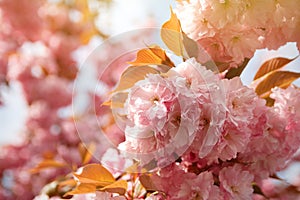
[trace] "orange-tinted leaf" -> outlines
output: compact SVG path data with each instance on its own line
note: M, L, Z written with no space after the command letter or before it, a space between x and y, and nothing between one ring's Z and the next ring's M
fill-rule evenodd
M68 165L65 163L56 161L52 159L46 159L42 161L36 166L36 167L30 170L32 174L33 173L37 173L44 169L49 168L60 168L65 167Z
M74 4L75 4L74 6L78 9L80 9L83 15L82 17L82 21L86 22L87 21L91 18L92 14L89 9L88 0L75 0Z
M210 60L204 63L201 64L206 67L206 69L213 71L215 73L219 73L219 71L216 64L213 60Z
M77 178L80 183L87 184L91 184L96 186L103 187L111 184L116 181L115 180L111 173L101 165L99 164L89 164L79 169L79 172L74 173L73 175Z
M161 73L167 73L171 68L171 67L164 65L157 65L155 66L157 70L158 69Z
M50 151L47 151L43 153L43 158L46 159L53 159L55 157L55 153L54 153Z
M140 163L141 162L135 161L132 165L126 168L125 171L128 173L134 173L132 174L137 173L145 173L149 171L150 170L145 169L143 165L143 168Z
M110 98L109 100L106 101L101 104L101 106L111 106L112 103Z
M78 184L76 182L73 178L71 179L67 179L62 181L58 183L59 187L63 187L67 186L74 187Z
M132 67L128 67L123 73L120 79L120 81L117 87L113 92L116 92L124 90L129 88L133 86L136 82L145 78L147 74L159 74L160 72L152 67L148 66L130 66Z
M128 63L134 66L138 66L149 65L151 64L158 65L162 64L172 67L176 66L174 64L169 58L164 50L157 46L153 46L155 47L151 47L143 49L138 51L136 60L132 62L130 62Z
M56 180L54 181L53 181L43 186L42 190L41 188L41 193L46 194L49 196L56 196L58 195L58 191L57 189L58 185L58 181Z
M188 37L183 31L182 31L180 22L176 15L173 11L174 10L170 9L171 13L171 16L169 20L163 24L161 31L161 37L166 46L178 56L182 56L184 58L189 58L193 57L197 58L198 56L199 51L197 42Z
M81 33L83 34L80 35L80 39L81 43L87 45L85 44L89 44L88 43L93 36L98 35L100 35L97 33L99 33L95 28L91 28L91 30L87 30Z
M229 68L230 67L230 63L217 62L212 60L210 60L202 64L204 66L209 70L213 71L215 73L219 73L223 72Z
M124 180L119 180L105 187L99 188L100 187L93 184L84 183L80 183L75 189L65 194L64 196L79 194L93 193L97 191L106 191L112 193L117 193L121 195L125 194L125 193L127 190L127 182Z
M81 194L92 193L96 192L97 188L96 190L97 187L95 185L91 184L80 183L75 189L69 192L68 192L63 196L65 197L70 195Z
M136 179L135 183L134 184L135 188L134 186L134 192L132 196L138 197L139 196L144 196L147 192L143 185L141 183L139 179Z
M297 58L298 56L292 59L289 59L281 57L274 58L267 61L263 63L261 67L259 69L254 78L254 80L255 80L271 72L279 69L283 67L289 63Z
M101 191L106 191L112 193L117 193L121 195L124 195L127 190L127 181L123 180L119 180L109 185L99 189Z
M56 190L60 197L61 196L62 196L74 189L77 185L77 182L72 178L64 180L59 180L57 185Z
M272 107L274 105L275 101L275 100L269 97L268 97L264 99L266 100L266 106Z
M277 87L275 86L282 88L286 88L294 81L300 77L300 73L285 71L273 71L263 80L256 86L256 90L255 90L257 94L264 98L266 98L268 97L270 93L272 88Z
M114 93L111 98L111 99L102 104L102 105L109 106L110 106L112 110L113 109L123 108L124 106L125 101L126 101L128 96L128 92L117 92L119 93Z
M129 173L133 173L140 172L139 162L135 161L137 162L135 162L130 166L125 169L126 172Z
M250 59L246 58L242 64L236 68L230 68L227 73L226 72L225 78L230 79L231 79L237 76L240 76L243 71L247 65Z
M181 27L180 22L176 15L173 11L172 8L170 8L171 16L169 20L163 24L162 28L173 30L177 32L181 32Z
M93 143L89 144L86 148L83 144L84 143L80 143L78 147L79 152L81 156L82 164L83 165L87 164L92 159L92 155L95 151L96 150L96 146L95 143Z
M197 58L198 57L198 53L199 51L197 42L190 38L183 32L182 31L183 37L183 45L185 50L185 54L187 54L183 56L189 58L193 57Z
M111 99L111 108L114 109L119 108L123 108L124 106L124 104L128 97L128 93L119 92L119 93L114 94Z
M81 17L79 21L78 22L80 25L85 27L81 33L80 35L80 39L83 44L87 44L92 37L96 35L104 37L102 36L104 36L97 28L93 22L97 16L96 12L90 9L89 0L77 0L73 1L74 5L73 5L75 9L79 11L81 13Z
M176 1L181 3L184 2L190 3L190 0L176 0Z
M216 67L217 65L217 71L218 69L217 73L222 72L223 72L228 69L230 68L230 63L222 62L215 62Z
M171 8L171 16L169 20L163 24L161 31L161 37L163 41L169 49L179 56L183 56L183 50L182 35L180 22L176 15L173 11Z
M151 175L146 174L142 174L139 178L139 179L141 183L147 191L157 191L157 189L150 177Z

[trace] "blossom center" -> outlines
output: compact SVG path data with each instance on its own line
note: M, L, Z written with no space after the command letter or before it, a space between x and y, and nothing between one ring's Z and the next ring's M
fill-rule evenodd
M151 98L150 101L154 104L160 101L160 98L157 96L155 96Z

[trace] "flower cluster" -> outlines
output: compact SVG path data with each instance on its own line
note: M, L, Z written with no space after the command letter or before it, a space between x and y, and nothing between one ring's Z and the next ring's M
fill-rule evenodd
M222 107L220 97L222 97L219 81L215 75L196 62L195 59L191 59L168 71L163 78L160 74L150 74L143 80L138 81L130 90L124 108L120 112L127 115L125 131L126 141L119 145L119 149L123 150L127 153L140 153L149 161L154 158L163 163L159 158L170 158L172 154L179 155L191 145L194 137L203 136L201 144L198 148L203 149L211 147L216 143L219 132L209 126L209 124L219 124L223 120L222 113L224 116L225 111ZM209 107L214 106L220 107L220 111L211 113ZM151 151L158 155L151 156ZM209 132L207 135L203 132ZM200 131L197 135L197 131Z
M277 171L284 168L287 160L296 152L300 144L299 129L299 100L293 97L300 96L300 91L292 86L285 90L277 88L273 90L271 97L275 99L275 104L272 108L265 106L265 101L257 96L253 89L242 85L240 78L226 79L221 79L211 71L200 65L193 57L162 74L148 74L145 79L138 81L130 88L126 90L128 94L123 109L117 109L118 114L126 115L125 126L125 141L118 146L124 155L138 161L146 168L155 160L154 165L158 171L151 173L150 178L155 186L157 191L161 191L166 197L173 199L222 199L251 199L254 191L252 185L260 185L262 181ZM169 182L175 184L170 188Z
M282 0L276 1L262 0L258 1L254 0L247 0L243 1L237 0L192 0L188 1L178 1L177 6L177 13L182 25L183 31L200 44L210 55L215 62L228 63L232 66L240 65L245 58L252 58L256 49L268 48L271 49L277 49L288 42L298 42L298 48L300 48L299 34L300 16L299 10L297 9L300 5L300 1Z

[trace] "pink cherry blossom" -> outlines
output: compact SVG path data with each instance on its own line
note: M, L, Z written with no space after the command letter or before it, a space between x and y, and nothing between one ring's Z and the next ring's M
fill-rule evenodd
M191 58L179 64L175 68L171 68L168 72L168 76L172 81L176 88L177 92L191 98L194 97L202 104L201 99L204 98L208 99L210 98L214 98L215 93L220 92L217 91L218 83L219 79L212 71L208 70L203 66L197 62L195 58Z
M102 157L101 164L102 162L103 166L110 170L111 173L116 177L121 174L125 171L131 166L133 165L133 161L128 159L126 159L120 155L118 151L116 149L110 148L111 149L107 149L107 150Z
M161 194L153 194L149 196L144 200L169 200L170 198L169 197L165 197L165 195Z
M286 163L296 151L299 146L299 138L297 132L299 132L298 118L299 112L295 109L299 102L293 98L299 95L299 90L290 86L287 90L279 89L273 89L274 93L270 95L276 99L274 107L266 110L264 114L260 115L262 120L257 121L256 127L260 126L263 129L258 129L253 127L255 131L252 135L245 152L240 155L241 160L250 164L248 169L255 174L255 178L257 182L275 172L285 167Z
M225 1L213 0L211 1L206 1L204 4L202 0L202 2L203 8L204 8L202 12L208 21L215 27L219 29L227 26L239 21L241 16L245 11L246 7L246 2L248 1L241 1L235 0Z
M191 148L196 150L198 153L199 158L203 158L212 151L213 147L216 145L220 138L222 130L222 127L225 120L225 107L221 104L216 104L208 102L201 105L201 112L198 127L198 131L196 135L195 139L191 147Z
M128 98L126 103L127 113L128 111L127 117L133 125L131 127L129 122L125 130L126 140L127 144L131 146L132 150L143 153L146 152L150 152L158 148L165 143L168 139L164 140L163 136L166 135L167 137L167 133L161 133L164 127L167 120L168 113L178 106L179 102L176 99L175 92L171 84L165 80L159 75L149 75L147 79L137 82L128 95ZM125 145L121 144L121 148ZM129 146L124 148L128 149ZM161 139L158 137L162 136Z
M208 163L218 162L218 158L219 159L223 161L229 160L237 158L237 154L243 152L246 148L250 138L250 133L249 129L245 128L243 130L245 131L242 131L233 126L226 123L223 128L222 134L215 146L214 146L212 150L205 158L206 159Z
M229 80L225 79L222 80L222 85L224 88L226 96L227 120L231 123L238 127L242 127L246 125L246 126L252 122L256 116L255 115L255 111L256 111L258 107L263 107L261 106L265 104L264 100L259 99L254 90L247 87L248 86L243 86L242 82L241 82L240 78L235 77L235 78Z
M221 188L221 193L224 199L231 199L235 200L242 199L247 199L251 200L251 198L253 191L252 186L253 176L249 171L243 170L242 166L237 164L233 165L235 166L223 168L220 172L219 176Z
M179 166L175 165L171 165L166 168L161 170L158 174L154 174L151 178L158 190L163 192L167 196L172 198L170 199L178 200L193 199L197 198L204 199L211 199L210 196L216 195L217 197L218 193L214 188L213 190L213 179L212 174L208 172L204 172L198 175L191 173L187 173L182 170ZM170 187L169 183L173 183L173 187ZM210 194L212 190L217 193Z
M200 1L196 0L192 0L188 2L186 1L182 1L177 3L176 11L178 11L176 13L180 19L181 23L185 30L185 32L189 33L191 37L197 40L204 36L207 37L213 37L215 34L215 29L214 29L212 24L204 17L202 12L199 12L199 10L204 10L205 8Z
M223 103L225 96L224 89L218 77L210 71L205 68L198 63L194 58L187 60L179 65L174 69L169 70L168 75L171 80L176 87L177 92L188 97L188 98L196 100L198 104L194 106L197 106L200 110L199 117L197 132L195 139L192 145L192 149L194 149L199 152L199 156L203 157L208 154L212 147L216 144L221 133L221 129L220 128L225 119L225 106Z
M211 1L203 0L194 0L190 1L183 1L177 2L176 12L182 24L183 31L196 41L209 53L213 60L223 63L230 63L229 67L235 67L241 64L245 58L249 58L253 57L255 50L265 48L276 49L288 42L293 41L298 42L299 38L295 37L299 26L299 12L295 8L300 6L298 1L271 1L264 0L256 1L252 0L240 1L235 0L223 1L215 0Z
M222 38L224 46L227 51L228 55L232 57L231 61L238 64L243 62L245 58L252 58L256 49L260 49L264 47L262 37L261 39L262 32L261 30L248 28L249 29L247 29L242 26L240 26L236 25L238 26L233 26L224 30L220 33L220 38Z
M96 196L95 200L125 200L127 199L123 196L112 196L114 195L108 192L96 192Z
M281 118L285 125L285 129L286 130L282 131L286 133L285 139L285 143L289 149L293 152L297 150L300 144L300 139L297 133L300 131L300 108L299 110L300 103L298 100L300 96L300 90L292 86L291 86L286 89L285 90L277 88L273 89L273 94L272 92L271 97L275 99L274 109L277 114L279 114L280 118Z
M229 54L223 42L222 42L220 34L216 34L212 37L203 37L198 40L197 41L200 46L203 47L215 62L232 63L231 58L232 60L232 56L230 55Z
M129 121L125 129L125 134L126 138L125 142L120 144L119 148L127 153L143 153L141 156L150 161L152 157L150 154L157 154L161 157L168 157L178 150L183 153L183 152L191 142L196 130L199 113L198 109L192 109L191 105L196 104L195 100L190 101L187 97L183 96L176 91L173 82L158 75L153 75L149 74L147 78L136 83L130 90L125 106L127 117Z

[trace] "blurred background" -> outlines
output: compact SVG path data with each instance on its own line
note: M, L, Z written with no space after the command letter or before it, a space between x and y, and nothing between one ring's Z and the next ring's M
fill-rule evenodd
M90 51L99 45L108 37L112 37L125 32L137 29L153 27L158 28L169 18L170 6L175 7L175 0L169 0L162 1L156 0L145 0L141 1L137 0L128 0L126 1L118 0L94 1L99 3L91 4L91 10L95 10L97 16L93 21L97 29L107 37L100 37L97 33L91 38L89 43L82 46ZM0 130L0 145L2 146L6 144L18 144L22 142L22 135L19 134L24 126L27 118L27 108L26 101L23 96L21 86L16 82L12 82L9 87L7 86L1 85L1 100L3 104L0 108L0 119L1 123ZM85 60L89 52L79 58L77 56L77 60ZM80 14L73 11L69 14L75 17ZM57 0L50 0L47 2L55 3L64 2ZM28 47L34 49L38 48L38 45ZM77 67L81 67L79 62ZM1 29L5 28L3 25ZM0 67L5 67L0 65Z

